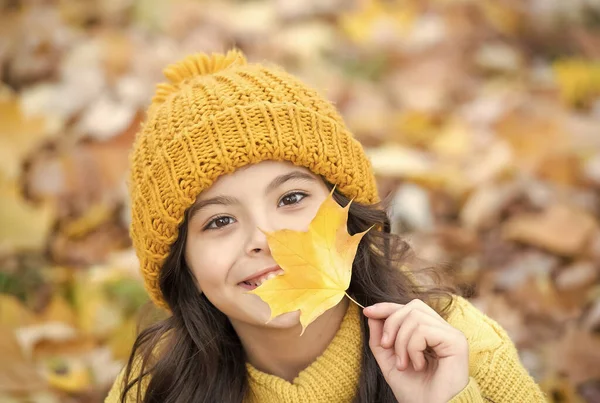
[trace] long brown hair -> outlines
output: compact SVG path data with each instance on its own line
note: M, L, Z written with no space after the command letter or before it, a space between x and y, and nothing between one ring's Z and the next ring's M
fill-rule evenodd
M159 279L161 291L171 310L171 315L141 331L134 344L125 372L121 401L125 402L128 394L136 390L137 401L149 403L202 402L240 403L251 394L247 380L245 351L227 317L208 301L205 295L198 291L194 277L184 260L184 252L187 233L187 214L169 254L162 268ZM374 225L378 228L368 232L358 246L348 293L365 307L382 301L404 304L415 298L425 300L445 318L449 312L454 288L444 284L445 280L436 271L426 267L419 269L419 274L428 276L427 286L417 284L412 275L401 269L414 260L408 244L395 234L391 234L389 218L380 205L363 205L352 201L348 217L348 233L353 234L364 231ZM361 326L363 337L361 373L355 403L377 402L386 403L396 401L368 345L369 331L366 317L362 317ZM336 190L333 198L343 207L350 201ZM142 397L143 384L146 388Z

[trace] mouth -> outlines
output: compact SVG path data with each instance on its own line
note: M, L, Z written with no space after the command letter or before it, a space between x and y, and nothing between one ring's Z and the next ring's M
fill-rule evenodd
M249 290L253 290L260 286L266 281L275 277L283 274L285 272L278 266L274 266L274 267L264 270L255 274L255 275L240 282L238 285L245 289Z

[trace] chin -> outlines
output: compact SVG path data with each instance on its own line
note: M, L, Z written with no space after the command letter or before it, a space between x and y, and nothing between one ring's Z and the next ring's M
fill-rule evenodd
M299 310L294 312L291 312L280 315L274 318L265 325L266 327L283 329L297 327L300 323L300 314Z

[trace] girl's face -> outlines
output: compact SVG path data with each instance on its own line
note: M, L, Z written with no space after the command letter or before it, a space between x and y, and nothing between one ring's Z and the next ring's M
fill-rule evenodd
M306 231L321 204L329 194L329 190L320 178L307 169L285 162L266 161L242 168L229 175L222 176L208 189L202 192L191 209L188 222L188 235L185 248L185 259L196 279L198 287L217 308L229 317L233 324L244 323L255 325L264 325L270 317L270 308L258 296L246 293L261 281L260 273L281 272L271 253L265 236L258 228L269 232L282 229ZM280 315L266 326L282 328L295 326L299 321L299 312Z

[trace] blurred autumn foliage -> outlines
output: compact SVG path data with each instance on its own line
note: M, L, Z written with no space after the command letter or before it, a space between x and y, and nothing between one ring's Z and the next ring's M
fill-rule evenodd
M100 402L126 359L135 333L137 313L146 300L127 232L129 222L125 180L128 150L165 65L196 51L222 51L236 45L254 61L270 60L282 65L322 91L340 108L349 126L366 147L379 177L381 193L390 200L394 231L403 233L423 259L452 267L458 281L478 307L501 323L516 343L525 365L554 402L600 402L600 2L596 0L211 0L51 0L1 1L0 6L0 395L0 402Z

